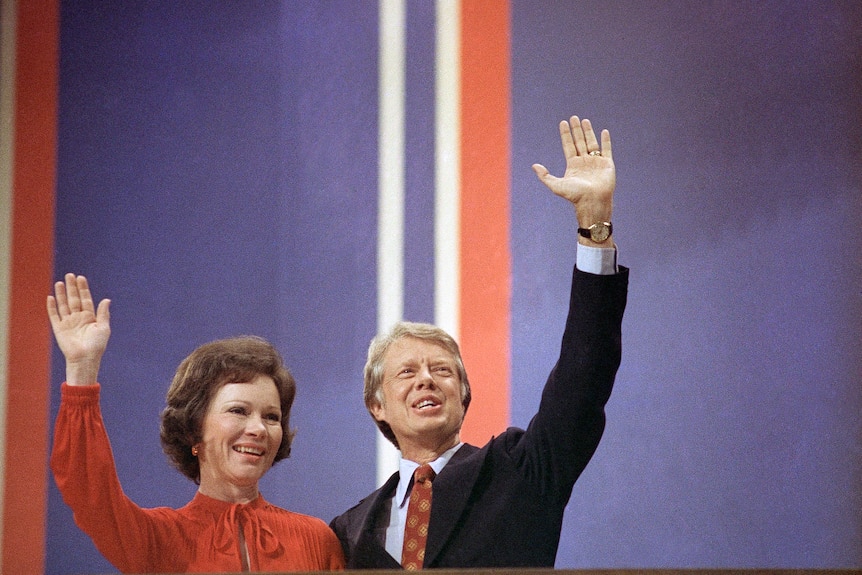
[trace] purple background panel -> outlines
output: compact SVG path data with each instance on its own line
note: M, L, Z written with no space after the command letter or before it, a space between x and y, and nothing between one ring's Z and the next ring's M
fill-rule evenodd
M540 160L556 174L564 170L555 125L573 112L611 130L619 175L614 220L621 262L632 267L629 307L624 325L623 363L608 410L608 428L596 456L574 489L564 527L557 567L859 567L862 561L862 452L860 361L860 196L862 145L862 7L848 2L681 2L543 3L513 2L513 282L513 421L524 426L538 403L538 374L552 364L563 322L567 276L562 263L571 260L575 240L571 213L537 183L528 166Z
M347 476L367 490L373 486L375 433L361 402L361 358L375 329L377 4L346 2L325 3L141 2L131 3L71 2L62 6L60 125L56 270L88 274L97 297L111 297L113 333L102 371L104 413L125 492L141 506L184 505L196 488L168 465L158 441L158 418L174 368L194 347L212 339L247 333L265 336L281 350L299 385L292 423L298 432L291 458L277 465L264 481L262 492L273 503L328 519L356 502L357 494L345 491L340 482ZM47 570L52 573L106 572L112 570L74 525L52 482L49 497ZM62 382L62 360L55 354L54 379Z

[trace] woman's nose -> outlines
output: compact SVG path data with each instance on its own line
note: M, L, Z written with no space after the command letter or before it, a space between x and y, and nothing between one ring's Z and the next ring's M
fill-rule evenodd
M261 435L266 432L266 427L261 416L251 416L247 422L246 428L246 432L253 435Z

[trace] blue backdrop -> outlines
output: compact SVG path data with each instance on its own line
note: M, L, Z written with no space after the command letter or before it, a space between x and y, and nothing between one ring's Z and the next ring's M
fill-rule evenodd
M624 354L603 443L571 496L557 567L859 567L862 563L862 362L860 356L862 217L862 6L852 2L546 2L512 0L512 419L526 426L559 343L575 242L571 210L536 181L529 165L542 161L554 174L563 171L556 124L573 112L612 131L619 180L614 224L622 263L632 268L630 302L624 326ZM62 3L56 277L69 270L88 275L97 298L111 297L113 335L102 367L103 409L125 491L141 506L181 506L196 488L169 467L159 447L158 416L175 365L200 342L241 333L262 334L281 348L300 386L293 417L298 433L292 457L276 466L261 487L271 502L329 520L375 488L375 428L361 402L362 364L376 324L377 2L75 2ZM433 82L433 3L412 1L408 2L407 177L406 315L412 320L432 320ZM111 572L50 485L46 568L49 573ZM56 410L63 363L55 349L52 417Z

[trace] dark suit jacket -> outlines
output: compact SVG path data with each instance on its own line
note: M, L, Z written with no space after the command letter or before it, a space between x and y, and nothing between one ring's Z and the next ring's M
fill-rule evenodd
M424 566L428 568L554 567L563 514L574 484L597 448L605 423L604 406L609 397L621 356L621 324L627 296L628 270L623 268L614 276L591 275L574 269L569 311L558 361L548 377L538 411L526 429L510 428L481 448L466 444L459 449L433 482L433 499ZM344 549L348 569L401 567L384 549L391 502L399 479L396 472L382 487L330 523Z

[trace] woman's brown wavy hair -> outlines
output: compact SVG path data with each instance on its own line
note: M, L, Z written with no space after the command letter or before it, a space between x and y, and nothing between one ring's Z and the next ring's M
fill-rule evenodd
M229 383L249 382L259 375L272 377L279 395L281 412L282 441L273 463L288 457L295 432L289 428L289 417L296 390L295 380L283 363L282 357L274 347L264 339L252 335L208 342L194 350L179 366L167 393L166 406L161 415L160 437L163 449L171 462L179 471L197 484L200 482L200 470L198 458L192 454L192 446L201 441L203 421L212 399L223 385Z

